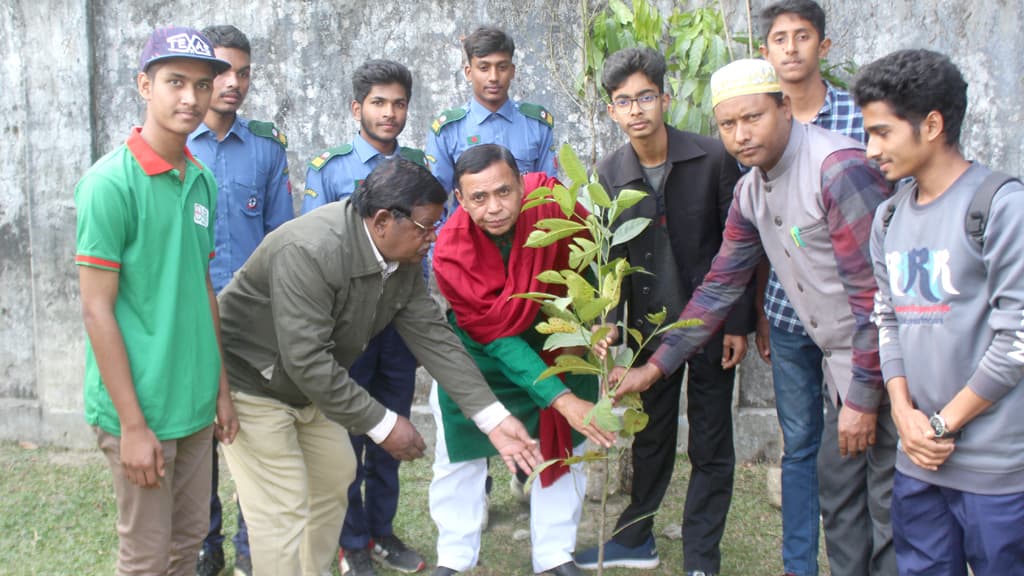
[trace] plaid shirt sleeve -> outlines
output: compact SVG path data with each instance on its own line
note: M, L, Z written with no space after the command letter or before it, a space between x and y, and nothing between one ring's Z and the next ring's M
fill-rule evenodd
M837 88L826 82L826 91L825 102L812 123L828 130L845 135L866 144L867 138L863 128L863 118L860 110L849 93ZM765 290L764 313L773 326L794 334L807 335L801 322L773 269L771 273Z
M649 361L658 367L664 375L671 374L676 370L722 327L730 310L741 298L757 267L764 256L764 252L757 227L741 213L738 203L743 191L740 184L731 203L725 225L722 244L703 282L696 290L678 319L699 319L704 323L698 326L673 330L663 336L660 345Z
M855 149L845 149L832 154L822 163L822 198L840 280L844 286L855 322L852 345L853 349L852 382L844 400L845 404L860 412L875 413L884 393L879 362L877 329L871 320L874 294L877 290L870 252L870 235L874 212L889 193L890 188L881 174L866 162L863 151Z

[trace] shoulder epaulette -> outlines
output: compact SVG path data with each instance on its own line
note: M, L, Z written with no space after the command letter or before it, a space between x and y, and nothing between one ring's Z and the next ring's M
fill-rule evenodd
M287 148L287 139L284 133L275 127L274 123L252 120L248 122L248 129L255 135L273 140L279 143L282 147Z
M426 167L425 153L422 150L414 148L410 148L402 146L399 150L399 155L404 158L413 162L421 166Z
M519 111L525 116L540 121L553 129L554 119L551 113L546 110L543 106L536 104L525 102L519 102Z
M442 128L451 123L460 120L466 116L467 112L466 108L459 107L446 110L439 115L432 123L431 128L435 135L439 135Z
M350 154L354 149L351 143L348 143L343 145L325 150L324 152L314 158L309 162L309 166L315 170L319 171L330 159L336 156L344 156Z

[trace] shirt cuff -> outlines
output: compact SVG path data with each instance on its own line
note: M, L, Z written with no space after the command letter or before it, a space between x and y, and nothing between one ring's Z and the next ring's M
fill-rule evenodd
M367 433L371 440L378 445L382 443L390 434L397 422L397 414L391 410L387 410L383 418L371 429Z
M494 402L473 416L472 419L476 425L484 434L488 434L495 428L507 417L511 415L509 411L499 402Z

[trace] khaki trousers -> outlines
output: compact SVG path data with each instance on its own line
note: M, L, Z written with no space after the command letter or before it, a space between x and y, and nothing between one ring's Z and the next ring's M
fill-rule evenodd
M120 438L95 427L99 447L107 459L112 473L118 510L119 555L116 572L118 576L148 576L152 575L189 576L194 575L196 559L208 528L212 457L212 425L184 438L161 442L165 465L165 474L158 488L143 488L126 479L120 460Z
M270 398L231 391L234 406L241 429L232 445L224 445L223 451L236 486L240 502L248 527L251 556L255 576L330 576L347 507L347 490L355 476L355 459L347 431L340 425L327 419L314 405L299 409Z

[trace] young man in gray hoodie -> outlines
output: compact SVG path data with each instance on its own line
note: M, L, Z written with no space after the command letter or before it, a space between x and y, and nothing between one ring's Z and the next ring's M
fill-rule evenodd
M878 288L874 317L878 325L881 367L900 438L891 508L898 573L966 575L968 563L976 575L1024 573L1024 417L1024 387L1018 385L1024 375L1024 232L1024 186L1014 179L996 186L985 183L992 170L965 159L959 147L960 130L966 107L966 82L947 56L925 50L905 50L891 54L861 69L853 93L862 110L869 139L867 153L890 181L914 178L877 210L872 228L871 251ZM989 208L971 209L972 200L987 187L997 190ZM975 236L968 232L968 211L988 218Z

